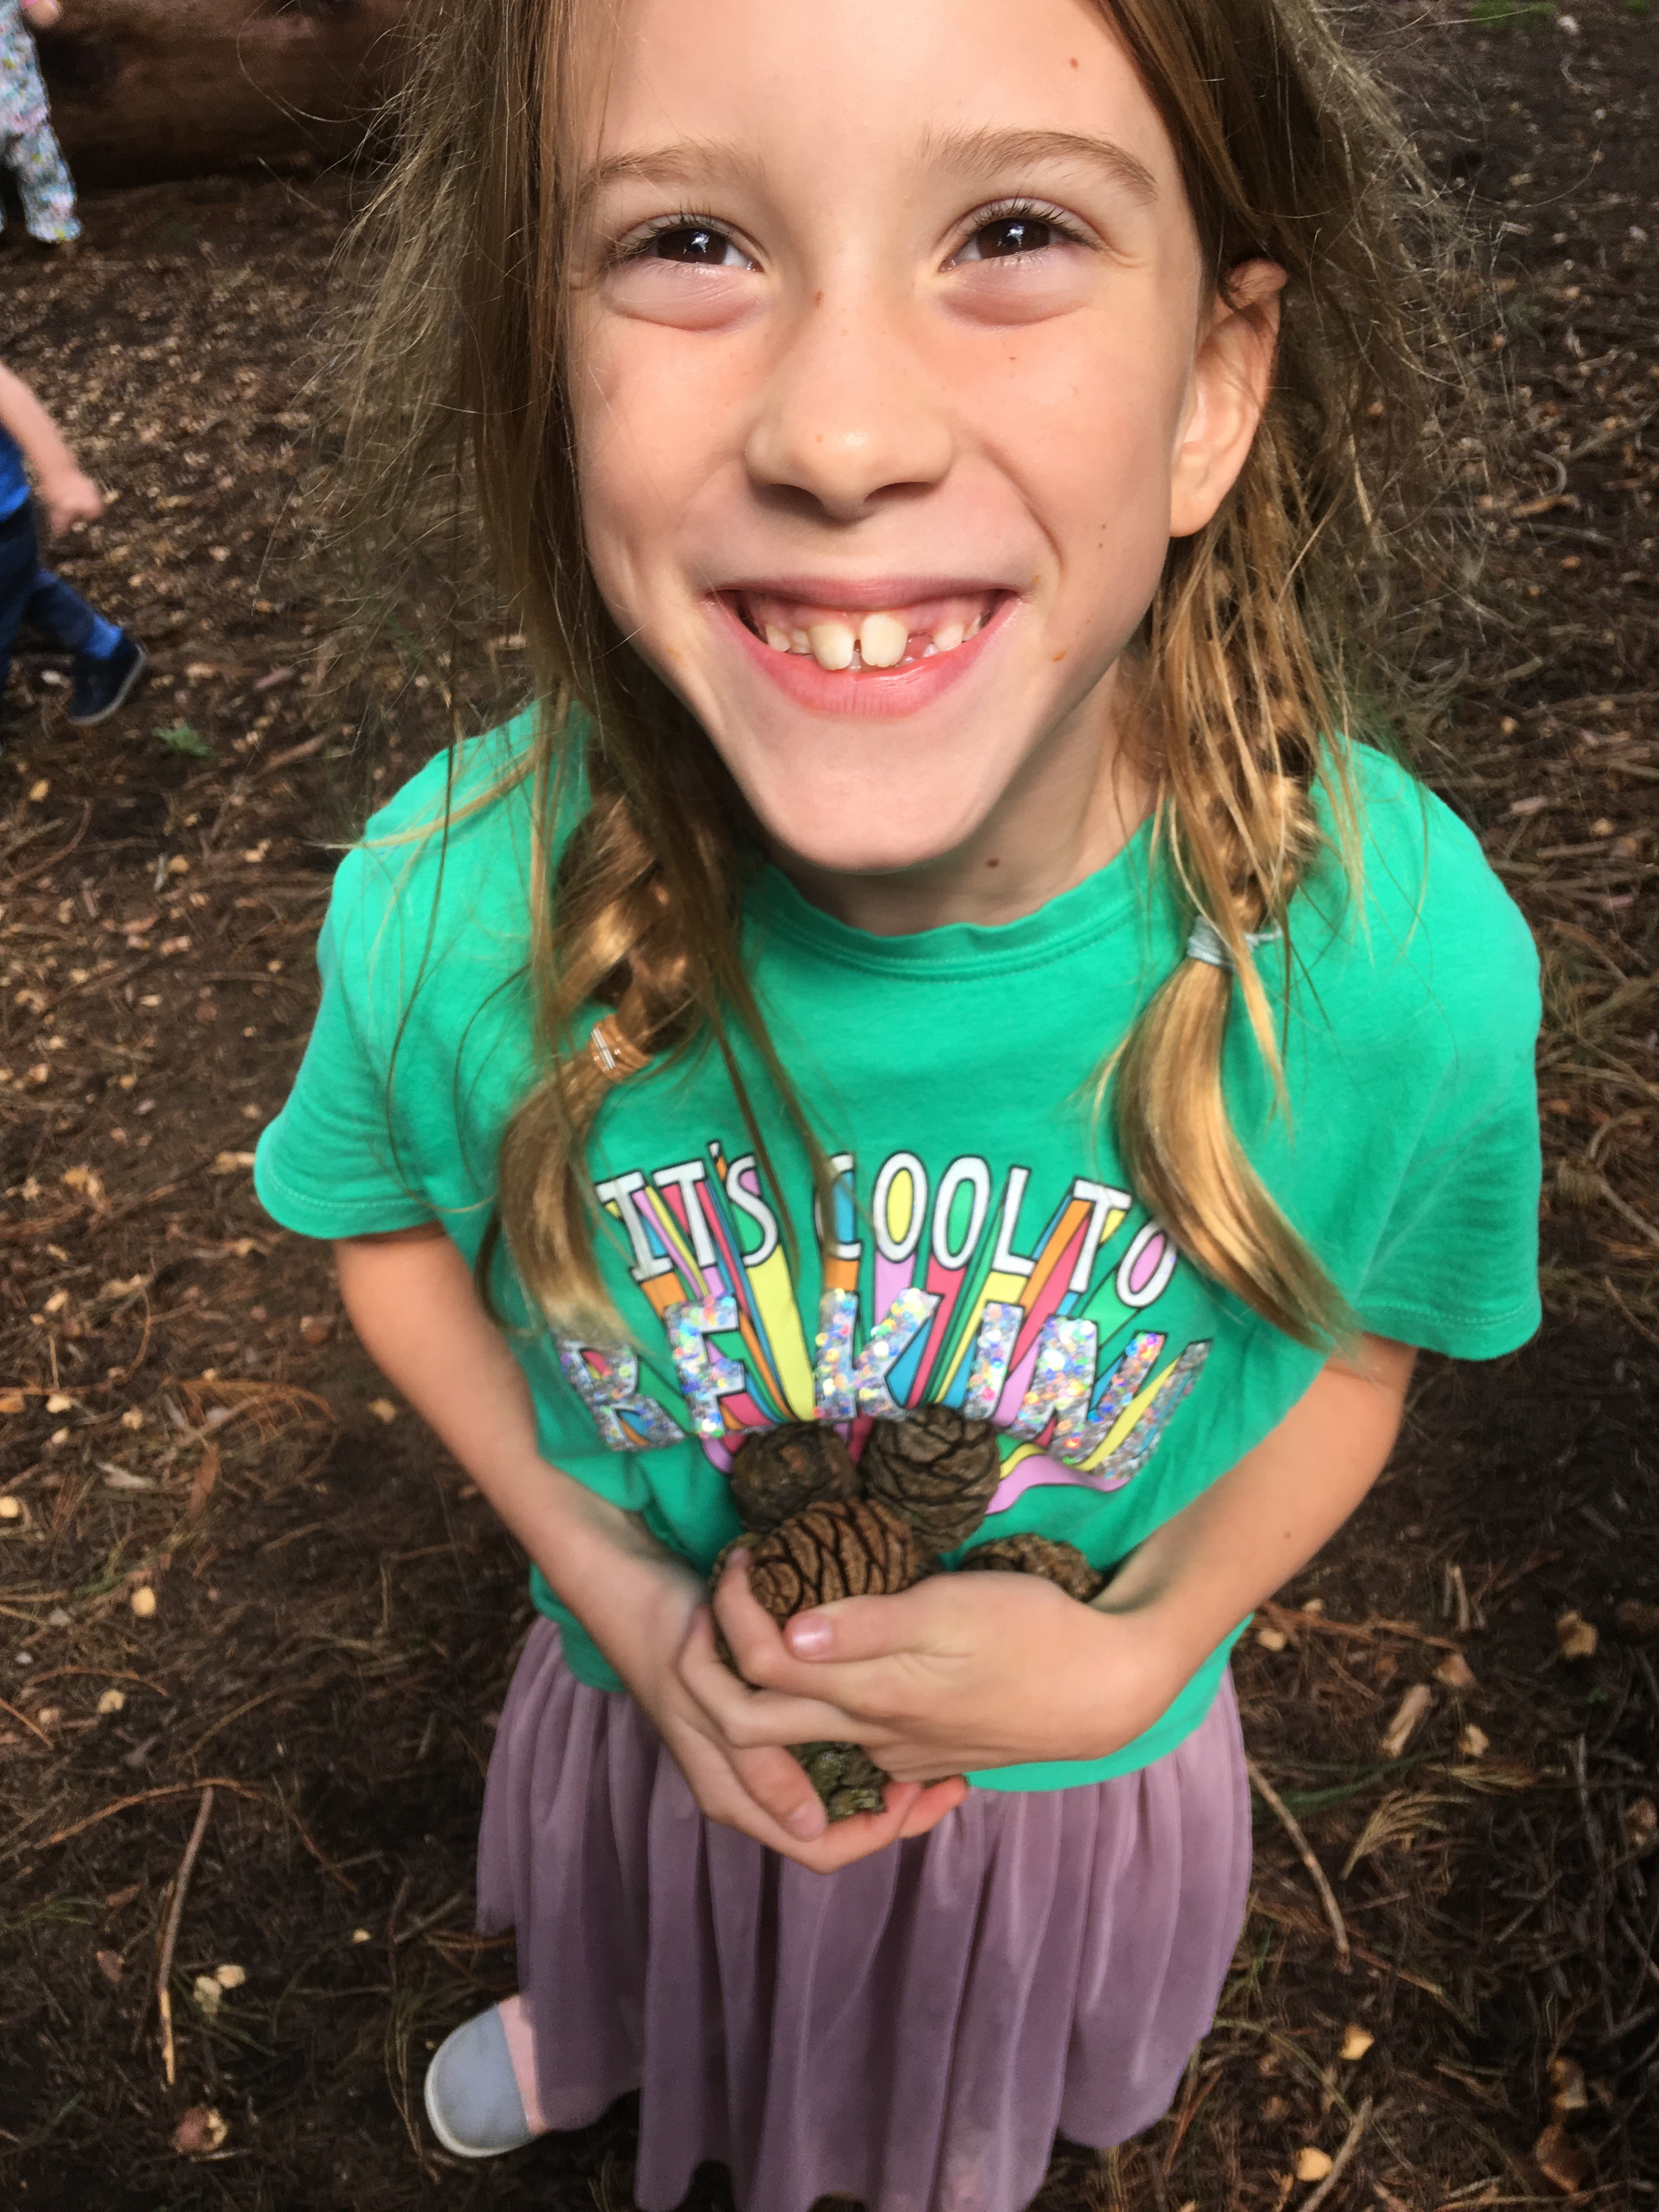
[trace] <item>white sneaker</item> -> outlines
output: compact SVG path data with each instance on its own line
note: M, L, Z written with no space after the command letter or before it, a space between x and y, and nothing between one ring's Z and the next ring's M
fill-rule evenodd
M453 2155L466 2159L485 2159L506 2154L533 2141L538 2131L529 2123L517 2082L499 2006L476 2016L452 2033L435 2051L424 2076L424 2103L428 2121L441 2146Z

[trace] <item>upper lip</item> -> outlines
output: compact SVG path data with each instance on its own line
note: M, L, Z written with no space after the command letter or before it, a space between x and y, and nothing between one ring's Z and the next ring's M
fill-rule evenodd
M720 597L753 593L836 610L871 612L938 599L989 592L1004 593L1017 588L998 579L913 574L857 579L802 574L748 576L717 586Z

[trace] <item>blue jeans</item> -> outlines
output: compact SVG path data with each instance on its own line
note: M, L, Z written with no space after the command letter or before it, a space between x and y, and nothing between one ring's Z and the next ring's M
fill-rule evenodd
M27 501L13 514L0 520L0 698L3 698L14 641L23 623L43 633L58 650L74 654L84 649L98 621L93 609L63 580L40 565L32 507Z

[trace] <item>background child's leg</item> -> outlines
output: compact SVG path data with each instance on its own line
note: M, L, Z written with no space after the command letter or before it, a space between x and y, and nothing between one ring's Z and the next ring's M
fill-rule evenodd
M33 524L26 507L12 515L0 520L0 703L3 702L12 648L38 569Z
M114 651L123 634L118 627L100 616L63 580L37 563L23 611L23 620L43 633L60 651L105 659Z
M11 141L6 150L20 188L27 227L33 237L44 243L67 243L80 237L82 227L76 214L76 189L52 126L45 122L33 131Z

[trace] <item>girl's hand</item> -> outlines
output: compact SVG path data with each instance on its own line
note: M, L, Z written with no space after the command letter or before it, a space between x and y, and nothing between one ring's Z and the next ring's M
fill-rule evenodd
M32 32L52 29L61 19L60 0L21 0L23 13Z
M715 1655L702 1582L679 1562L666 1555L631 1559L611 1590L601 1595L590 1589L581 1611L585 1621L669 1748L703 1814L816 1871L830 1872L903 1838L924 1833L965 1796L967 1785L955 1778L925 1790L914 1780L889 1787L885 1814L859 1815L831 1826L805 1772L783 1746L805 1736L732 1741L688 1683L685 1661L697 1680L712 1668L741 1692L742 1687Z
M854 1741L901 1782L1029 1761L1093 1759L1114 1751L1150 1726L1179 1689L1182 1679L1148 1621L1085 1607L1037 1577L964 1571L933 1577L898 1595L842 1601L795 1616L782 1632L755 1600L734 1559L716 1592L715 1611L744 1680L738 1682L692 1637L679 1672L726 1741L756 1746L818 1739Z

